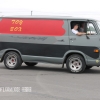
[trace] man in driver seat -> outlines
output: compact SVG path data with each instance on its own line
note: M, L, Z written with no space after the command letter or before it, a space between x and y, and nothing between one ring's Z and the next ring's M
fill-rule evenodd
M77 35L79 36L84 35L87 33L81 32L78 31L78 27L79 27L77 23L76 22L73 26L72 32Z

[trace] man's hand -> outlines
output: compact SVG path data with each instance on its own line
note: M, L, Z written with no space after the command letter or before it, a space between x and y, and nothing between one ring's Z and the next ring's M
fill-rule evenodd
M87 35L91 35L91 33L87 33Z

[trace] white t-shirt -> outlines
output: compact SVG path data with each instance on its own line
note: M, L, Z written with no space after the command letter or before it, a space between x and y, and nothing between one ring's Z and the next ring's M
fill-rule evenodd
M79 33L78 30L72 29L72 32L75 34Z

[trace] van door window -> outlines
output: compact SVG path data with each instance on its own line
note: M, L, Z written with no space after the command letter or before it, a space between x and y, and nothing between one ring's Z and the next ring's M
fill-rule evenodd
M91 23L87 23L87 33L91 34L92 35L96 35L97 33L93 24Z
M71 29L72 33L76 34L78 32L82 33L86 33L87 31L87 22L85 21L71 21L70 24ZM77 29L74 29L75 26L77 26Z

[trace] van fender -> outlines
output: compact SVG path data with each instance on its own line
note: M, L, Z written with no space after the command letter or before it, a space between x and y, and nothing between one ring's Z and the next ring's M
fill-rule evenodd
M87 63L88 60L86 56L83 52L75 50L72 50L68 51L64 54L63 59L62 69L64 66L64 65L66 58L69 54L79 54L83 56L86 63Z
M10 51L14 51L18 53L21 57L22 60L22 56L20 55L22 55L20 51L16 49L10 48L9 49L5 49L0 51L1 62L2 62L5 54Z

